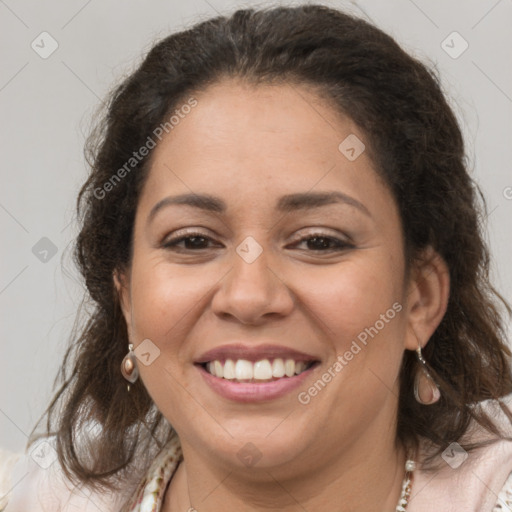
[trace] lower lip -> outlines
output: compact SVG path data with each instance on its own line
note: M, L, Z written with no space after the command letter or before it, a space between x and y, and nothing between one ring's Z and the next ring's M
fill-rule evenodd
M203 378L210 387L217 393L227 399L245 403L270 401L284 396L300 386L309 377L312 372L318 365L316 362L312 367L299 374L292 377L284 377L276 381L257 383L242 383L216 377L207 372L202 366L196 365Z

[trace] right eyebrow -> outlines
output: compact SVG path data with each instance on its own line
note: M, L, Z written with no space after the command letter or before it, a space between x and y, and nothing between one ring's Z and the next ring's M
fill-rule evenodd
M166 197L159 201L151 210L148 216L147 223L151 222L155 215L163 208L172 205L185 205L212 212L219 213L224 213L227 209L227 205L222 199L206 194L194 194L190 193L188 194L184 194Z

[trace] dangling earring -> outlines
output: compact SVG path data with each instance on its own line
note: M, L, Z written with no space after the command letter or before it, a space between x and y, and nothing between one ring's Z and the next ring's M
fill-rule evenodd
M414 381L414 394L417 401L422 404L426 405L430 405L438 401L441 395L437 385L427 370L426 362L422 355L421 346L419 346L416 350L418 360L420 364L420 368L417 370Z
M136 358L135 354L133 350L133 344L129 343L129 352L124 358L121 364L121 372L124 378L131 383L135 383L138 378L139 374L137 366ZM127 389L129 392L130 388L130 384L128 384Z

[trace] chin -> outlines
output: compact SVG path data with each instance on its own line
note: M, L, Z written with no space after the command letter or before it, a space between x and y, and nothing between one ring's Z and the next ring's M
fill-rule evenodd
M276 468L294 461L303 454L312 443L312 439L305 435L306 429L287 420L283 421L284 416L278 419L274 418L271 422L266 417L258 421L253 418L246 421L237 420L236 424L225 423L226 430L219 427L211 435L205 436L205 430L201 431L202 442L217 458L224 459L226 465L242 468L267 469Z

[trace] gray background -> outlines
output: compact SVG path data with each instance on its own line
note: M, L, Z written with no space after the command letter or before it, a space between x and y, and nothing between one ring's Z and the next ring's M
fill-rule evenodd
M0 448L22 451L31 428L47 404L83 291L70 257L71 243L77 231L74 219L75 197L87 173L82 151L92 114L111 86L137 65L155 40L198 21L248 5L239 1L209 0L131 2L118 0L70 0L66 1L0 0L1 69L0 73L1 157L0 221L2 237L0 285L1 324L0 394ZM355 2L339 1L317 2L343 8L367 18L396 38L406 49L438 68L446 91L465 131L470 165L487 198L489 207L487 224L493 260L492 275L497 287L510 302L512 298L512 272L509 263L512 246L510 223L512 216L512 138L512 69L510 64L512 0L363 0ZM50 39L41 40L40 34L46 31L58 42L58 49L45 60L31 48L31 43L48 52ZM456 30L470 47L455 59L441 45L453 54L463 49L463 40L448 36ZM293 5L306 2L272 2ZM271 5L268 1L249 5Z

